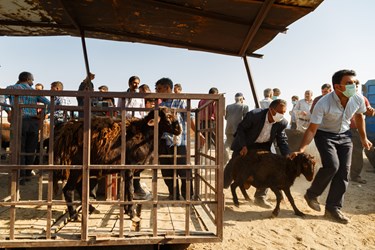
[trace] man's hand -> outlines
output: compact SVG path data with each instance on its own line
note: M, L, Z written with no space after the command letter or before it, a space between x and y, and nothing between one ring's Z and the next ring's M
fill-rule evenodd
M366 138L364 142L362 142L362 145L365 149L370 150L372 146L373 146L371 142Z
M240 154L241 156L245 156L247 154L248 150L246 146L245 146L241 149Z
M299 152L291 152L293 153L289 154L289 158L293 160L298 154L303 153L301 152L297 151Z
M368 116L375 116L375 109L370 106L369 105L366 109L366 113L364 113Z

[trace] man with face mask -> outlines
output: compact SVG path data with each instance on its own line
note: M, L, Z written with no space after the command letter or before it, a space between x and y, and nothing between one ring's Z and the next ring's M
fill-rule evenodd
M366 112L366 108L363 96L356 92L356 73L352 70L340 70L333 75L332 80L334 91L326 95L320 99L314 108L311 118L311 122L305 133L298 151L291 154L291 158L304 151L309 143L314 139L322 161L322 166L317 173L313 181L311 186L307 191L304 197L308 205L313 209L317 211L321 210L318 198L330 183L330 187L325 206L325 217L346 225L350 220L340 211L343 205L344 197L348 184L348 178L351 161L351 155L353 147L350 128L350 121L353 116L354 118L363 147L368 149L373 145L367 138L365 128L365 123L363 113Z
M237 128L234 140L231 147L233 151L232 158L231 160L239 156L245 156L249 150L270 151L272 143L276 140L277 144L282 155L286 156L290 153L287 141L287 137L284 131L288 124L288 121L283 117L287 108L286 100L278 99L271 102L269 108L265 109L255 109L248 112ZM255 194L255 198L254 203L265 208L272 208L272 205L266 201L266 197L267 189L258 188ZM229 161L224 171L224 187L228 188L232 180L232 165Z

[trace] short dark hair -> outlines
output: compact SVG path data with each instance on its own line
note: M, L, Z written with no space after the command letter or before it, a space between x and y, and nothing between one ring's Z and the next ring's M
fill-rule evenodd
M321 88L322 90L326 88L331 89L331 85L328 83L326 83L322 85Z
M140 82L140 78L137 76L131 76L128 81L129 86L134 80L139 80Z
M212 87L211 89L210 87L209 94L215 94L219 92L217 88L216 87Z
M173 81L169 78L164 77L164 78L159 79L156 83L155 86L159 85L164 86L169 86L171 90L172 88L173 90Z
M287 102L285 100L281 99L278 99L274 100L270 103L269 108L277 109L276 108L278 107L276 106L282 105L286 106L287 104Z
M147 91L151 91L149 86L146 84L141 84L143 85L139 86L139 89L143 89L144 91L149 90Z
M356 72L353 70L349 70L345 69L343 70L337 71L332 77L332 83L335 84L340 84L343 77L348 75L349 76L356 76Z
M19 75L18 80L21 82L25 82L29 80L33 80L33 77L31 73L29 72L21 72Z

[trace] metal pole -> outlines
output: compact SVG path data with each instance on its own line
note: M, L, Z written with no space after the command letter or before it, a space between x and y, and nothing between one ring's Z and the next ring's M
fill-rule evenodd
M254 83L249 66L246 55L242 57L243 58L245 65L246 70L250 85L251 90L252 92L255 105L256 108L258 108L260 107L258 99L256 92Z
M88 81L84 82L86 83L85 90L94 90L92 89L91 88L91 81L90 70L88 57L86 45L85 41L85 37L84 30L81 30L80 28L81 38L82 45L84 57L86 69L86 72Z

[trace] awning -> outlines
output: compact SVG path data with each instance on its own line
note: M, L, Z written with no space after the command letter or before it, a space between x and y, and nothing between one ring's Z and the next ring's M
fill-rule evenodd
M286 31L289 25L312 11L319 6L323 0L191 0L185 1L169 0L36 0L0 0L0 36L82 36L83 31L85 37L120 41L143 43L182 48L238 56L255 56L254 52L270 42L278 33Z

